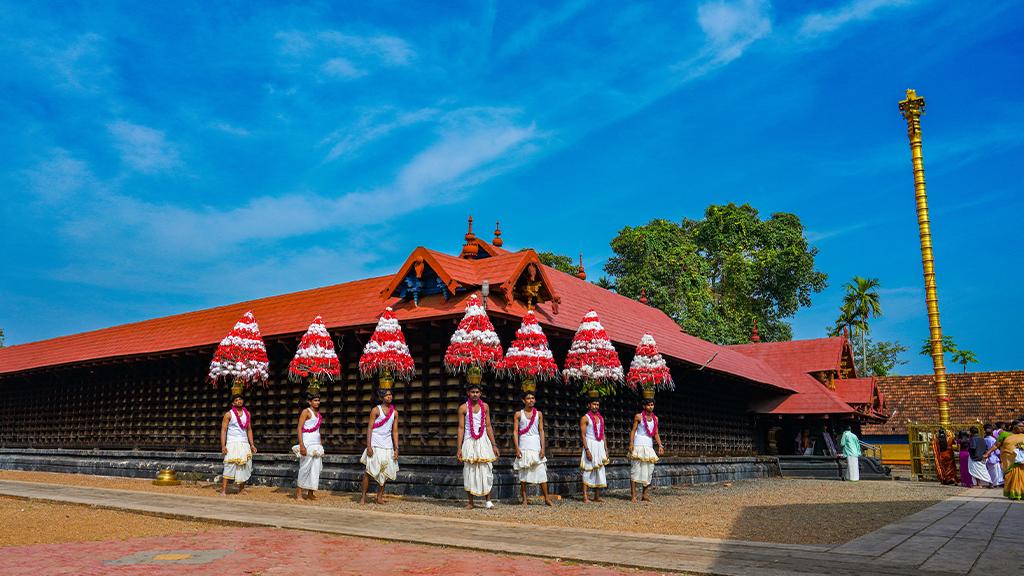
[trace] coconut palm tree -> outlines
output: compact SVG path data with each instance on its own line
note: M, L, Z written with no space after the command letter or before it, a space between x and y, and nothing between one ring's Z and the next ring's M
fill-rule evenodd
M951 358L952 362L962 365L964 373L966 373L968 363L978 363L979 359L973 352L968 350L958 349L953 354Z
M856 275L852 280L844 285L845 293L841 310L848 310L855 319L860 338L862 354L861 359L861 372L866 373L866 334L869 329L869 319L877 317L882 315L882 309L880 305L880 297L877 290L880 286L878 278L864 278Z

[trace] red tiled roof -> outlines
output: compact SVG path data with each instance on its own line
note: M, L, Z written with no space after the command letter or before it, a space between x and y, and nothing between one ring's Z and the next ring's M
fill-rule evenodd
M562 299L557 316L551 312L551 304L538 305L537 318L541 323L575 331L584 314L591 309L596 310L610 338L634 348L646 331L656 339L661 354L699 365L707 365L707 369L723 372L790 391L795 390L779 373L760 361L685 333L674 321L660 310L607 290L570 274L546 267L545 272ZM525 308L516 301L510 311L518 317L525 313Z
M380 295L395 277L385 276L281 295L204 310L150 320L0 349L0 374L106 358L135 356L212 345L219 341L243 312L252 308L264 337L303 332L315 315L321 315L327 328L335 328L374 324L384 306L391 303L401 321L430 317L457 316L463 313L465 292L445 301L439 294L422 298L418 307L393 299L382 303ZM611 340L633 348L646 331L654 336L663 355L790 392L805 388L757 357L701 340L683 332L673 320L659 310L543 265L541 270L552 292L563 296L556 315L551 302L539 305L536 312L540 323L573 332L588 309L597 310ZM497 287L523 266L524 259L537 258L532 251L509 253L502 250L494 256L470 261L432 251L427 251L444 270L438 272L464 284L478 285L485 277ZM500 292L492 290L489 310L519 319L527 310L519 301L506 303Z
M732 350L762 361L779 373L796 388L797 393L790 396L771 399L756 407L754 411L771 414L849 414L856 411L836 393L829 389L809 373L813 372L839 370L845 342L845 337L837 337L810 340L758 343L728 346Z
M947 391L950 398L950 421L956 427L973 425L978 420L984 422L1007 421L1024 414L1024 370L947 374ZM864 434L907 434L907 422L930 424L939 422L933 374L878 377L877 382L879 393L884 395L886 405L893 414L888 423L864 427Z
M840 369L846 340L844 336L825 338L776 342L766 342L736 345L729 346L729 348L745 353L752 352L759 358L771 362L774 366L783 368L787 371L805 373L823 371L836 371Z
M873 394L875 387L875 380L872 376L867 378L845 379L835 379L836 391L843 400L850 404L873 404Z

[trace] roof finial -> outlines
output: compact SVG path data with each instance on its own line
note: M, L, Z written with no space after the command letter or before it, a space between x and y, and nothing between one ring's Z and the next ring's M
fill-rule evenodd
M757 343L761 341L760 335L757 330L757 320L756 317L753 321L753 325L750 337L750 341L753 343Z
M495 247L500 247L503 245L503 241L501 237L500 221L496 221L496 227L494 233L494 239L492 243Z
M645 305L649 304L648 303L648 299L647 297L645 288L641 288L640 296L639 298L639 302Z
M476 238L472 230L473 219L471 215L468 218L468 230L464 237L465 243L460 254L460 257L465 259L476 258L479 250L479 247L476 242Z
M576 276L583 280L586 280L586 274L583 263L582 256L582 252L579 255L579 268Z

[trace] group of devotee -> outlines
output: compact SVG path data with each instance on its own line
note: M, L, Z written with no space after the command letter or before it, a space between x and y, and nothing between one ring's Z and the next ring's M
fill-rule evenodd
M1004 495L1009 499L1020 500L1024 499L1024 441L1024 419L1017 419L1008 423L998 422L976 426L958 432L956 446L959 451L960 484L965 487L1003 488Z
M471 383L467 388L467 401L459 407L456 459L463 464L463 478L469 509L477 507L477 499L482 499L484 508L492 508L493 464L500 455L494 433L488 404L481 399L481 388ZM376 503L384 504L385 484L397 478L399 453L398 414L393 404L393 395L391 389L378 390L379 403L368 414L365 447L359 461L365 468L361 485L361 503L366 503L371 479L377 484ZM522 408L513 415L514 431L512 443L516 453L511 467L519 479L520 504L529 505L528 485L539 486L545 505L553 506L547 483L546 458L546 440L543 415L536 407L536 395L527 390L522 395ZM229 480L234 482L241 493L252 473L252 457L257 451L253 438L252 421L241 394L233 394L230 408L222 418L220 440L225 463L220 494L227 495ZM648 500L655 465L664 449L659 433L653 398L644 398L640 412L634 416L629 441L631 501ZM323 421L319 395L310 392L307 396L308 407L301 411L297 420L296 435L298 443L291 448L299 463L296 486L296 499L316 499L324 452L320 432ZM579 422L582 451L580 462L583 503L602 502L600 490L607 488L606 467L609 462L604 419L600 412L600 398L589 398L588 409Z

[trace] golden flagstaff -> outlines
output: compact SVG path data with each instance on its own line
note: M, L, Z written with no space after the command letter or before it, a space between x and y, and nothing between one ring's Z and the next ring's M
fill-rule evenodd
M924 113L925 105L924 99L918 96L914 89L907 89L906 99L899 102L899 109L907 122L909 139L912 156L915 190L927 308L930 331L931 354L933 362L940 426L944 429L950 429L949 404L940 321L934 269L934 265L923 161L920 117Z

